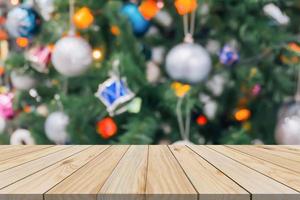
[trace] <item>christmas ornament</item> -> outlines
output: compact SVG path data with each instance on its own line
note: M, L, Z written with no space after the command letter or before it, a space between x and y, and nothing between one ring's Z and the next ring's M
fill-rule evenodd
M170 28L173 22L173 19L169 12L162 10L160 10L155 16L154 18L156 22L157 23L162 26L168 28Z
M211 97L205 94L200 94L199 97L200 102L203 104L203 112L208 119L213 120L215 117L218 107L218 106L217 102L211 99Z
M60 73L66 76L71 77L78 76L84 73L88 68L92 61L92 50L89 44L81 37L72 35L67 35L69 36L64 37L57 41L54 47L52 55L52 62L56 70Z
M261 90L261 85L259 84L255 84L251 90L251 92L252 96L256 96L260 94Z
M144 0L139 7L139 10L143 17L147 20L151 20L158 12L160 8L157 6L159 6L156 0Z
M10 138L10 144L13 145L33 145L35 144L35 140L34 139L31 135L30 131L29 131L26 129L18 129L14 131Z
M75 26L80 29L85 29L89 27L93 22L94 21L94 17L91 11L88 7L82 7L82 8L75 12L74 16L73 17L73 21Z
M140 12L137 5L132 3L127 3L123 5L121 12L126 16L127 16L131 24L132 28L133 31L135 35L140 36L144 35L146 33L150 26L150 22L143 17Z
M185 15L191 13L196 10L197 6L197 0L175 0L175 6L177 10L177 12L181 15Z
M177 97L181 98L183 97L190 91L191 87L191 86L187 84L183 84L179 82L175 82L173 83L172 83L171 87L174 91Z
M198 125L203 126L207 124L207 118L203 115L199 115L196 120Z
M6 121L4 117L0 116L0 135L3 133L6 127Z
M289 23L290 19L286 14L281 11L279 7L278 8L275 4L271 3L268 3L270 4L266 4L263 8L264 13L268 16L274 19L278 24L283 25L287 25Z
M225 77L223 77L225 76L221 74L217 74L215 75L211 78L211 79L206 82L206 86L209 90L214 96L219 96L223 93L226 81L227 81Z
M49 21L51 18L52 13L55 11L54 3L53 0L35 0L36 3L38 8L39 8L39 11L44 20Z
M48 116L49 112L48 107L44 104L39 105L36 109L36 112L40 115L44 117Z
M69 136L67 132L67 127L69 123L69 118L64 112L58 111L50 114L47 118L45 122L45 127L44 125L46 135L48 138L50 140L57 144L64 144L68 142L69 140Z
M129 104L128 102L127 109L129 113L132 113L136 114L140 112L142 103L142 99L138 97L134 98Z
M34 87L36 83L36 80L30 75L19 72L14 70L14 71L11 72L11 80L13 87L19 90L28 90Z
M6 23L6 27L8 31L11 36L16 38L19 37L29 37L29 38L35 35L39 30L41 24L41 20L39 16L36 11L29 7L23 6L19 6L14 8L8 13Z
M150 61L146 63L146 77L148 82L154 84L158 82L160 78L161 74L161 72L159 66L157 66L154 62Z
M108 112L111 113L120 105L130 100L134 97L134 93L129 89L124 78L122 79L121 79L117 76L113 76L107 80L103 83L102 83L98 86L98 90L96 93L96 97L98 97L102 103L106 106Z
M102 138L107 139L111 138L112 137L116 134L117 130L117 126L113 119L109 117L102 119L101 121L97 122L97 131L101 136Z
M168 74L172 79L185 82L192 83L197 83L202 81L206 79L209 74L211 70L211 59L209 55L205 49L201 46L197 44L189 43L183 43L176 46L167 54L166 61L166 70Z
M16 44L21 48L25 48L29 45L29 41L28 38L24 37L19 37L17 38L16 39Z
M153 47L151 51L151 60L157 64L162 64L163 60L164 62L165 48L162 46L155 46L157 47Z
M120 35L121 32L118 26L114 25L110 27L112 28L110 30L113 35L116 36Z
M287 48L291 51L298 54L300 53L300 45L296 44L298 43L292 42L290 43L289 43Z
M221 63L225 65L229 65L228 66L235 64L239 59L239 56L236 50L230 46L229 45L225 45L222 49L219 55L220 64Z
M275 137L278 144L287 145L300 145L300 103L298 102L289 102L291 103L284 104L280 110L278 116L278 121L275 132Z
M25 55L26 59L30 62L32 67L36 70L41 73L47 73L49 72L48 65L50 63L51 57L51 51L50 47L46 47L38 46L30 49Z
M9 92L8 93L4 93L0 94L0 116L4 118L5 119L12 119L14 117L15 113L13 109L13 102L14 94Z
M240 109L236 111L234 115L236 120L240 122L248 120L250 118L251 114L250 110L248 109L242 108L244 109Z

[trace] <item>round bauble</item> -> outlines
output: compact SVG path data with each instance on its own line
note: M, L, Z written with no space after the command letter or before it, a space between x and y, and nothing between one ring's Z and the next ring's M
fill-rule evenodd
M28 90L34 87L36 82L36 80L31 76L27 74L16 72L18 71L12 71L11 76L11 80L13 87L17 89L18 90Z
M107 117L97 122L97 131L101 136L102 138L107 139L111 138L112 137L116 134L117 130L117 126L113 119L109 117Z
M176 46L167 54L166 61L166 70L168 74L172 79L184 82L193 83L197 83L202 81L206 79L209 74L211 70L211 59L209 55L205 49L201 46L197 44L191 43L183 43Z
M0 116L0 135L3 133L6 127L6 121L4 117Z
M10 144L13 145L33 145L35 144L35 140L34 139L31 135L30 131L29 131L26 129L18 129L14 131L10 138Z
M298 102L294 102L286 104L279 110L278 121L277 126L275 132L275 137L278 144L287 145L300 145L300 103Z
M55 45L54 49L52 53L52 62L56 70L60 73L66 76L71 77L78 76L84 73L88 68L92 61L92 50L90 46L83 38L76 36L66 36L59 40Z
M41 20L39 16L36 11L29 7L23 6L19 6L14 8L8 13L6 23L6 28L11 36L16 38L19 37L31 37L35 35L39 30L41 24Z
M150 22L143 17L139 10L137 5L132 3L127 3L123 5L121 12L126 16L127 16L131 24L132 28L133 31L135 35L140 36L144 35L146 33L150 26Z
M69 118L65 113L57 111L50 114L47 118L45 122L45 127L44 125L46 135L48 138L50 140L57 144L64 144L69 141L69 137L66 129L69 123Z
M0 94L0 116L4 118L5 119L11 119L15 116L14 107L13 109L13 104L14 94L9 92L10 93L4 93Z

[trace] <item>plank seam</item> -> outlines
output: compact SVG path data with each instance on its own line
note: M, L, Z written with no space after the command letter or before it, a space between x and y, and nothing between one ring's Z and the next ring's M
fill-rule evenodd
M0 173L14 168L30 162L34 161L46 156L53 154L66 149L71 147L67 147L63 149L58 149L58 150L51 153L46 154L43 156L33 159L17 165L4 170L0 171ZM51 148L52 148L55 146L51 146L48 148L41 149L43 150ZM34 152L29 152L32 153Z
M113 145L110 145L102 151L89 161L85 164L80 167L68 176L66 177L56 184L43 193L43 200L45 200L45 194L55 187L69 177L82 168L95 159L108 149ZM88 149L93 147L94 146L96 145L92 145L92 146L88 148L83 150L84 151ZM82 152L83 151L79 152L82 153Z
M188 146L187 146L188 148L203 159L215 168L221 172L227 177L235 183L246 191L250 196L250 200L254 199L253 198L252 193L245 188L232 178L216 166L215 166L205 158L203 157L198 153Z
M149 155L150 149L149 145L147 145L148 149L147 147L147 163L146 167L145 180L144 194L143 197L144 195L143 199L145 199L146 200L147 195L146 197L147 183L148 175L149 161Z
M67 157L52 164L48 166L38 170L39 171L37 171L22 178L16 181L5 186L1 188L0 189L1 190L18 182L28 177L41 171L49 167L51 167L51 166L56 164L57 163L69 158L70 157L79 153L91 147L88 147L78 152L74 153ZM72 146L68 148L74 147L75 146Z
M241 152L248 155L252 156L258 159L262 160L266 162L268 162L275 165L286 169L297 173L300 173L300 171L299 171L292 169L289 168L282 165L280 165L269 160L266 160L262 158L260 158L256 156L250 154L246 152L244 152L240 150L234 149L236 148L231 148L230 146L226 145L224 145L224 146L237 151L240 152Z
M283 151L284 153L289 154L290 154L289 157L286 157L282 155L277 155L272 153L275 152L275 154L278 149L277 150L273 149L270 149L266 148L267 146L262 147L256 146L254 146L254 149L261 150L262 150L263 153L265 151L272 155L277 156L281 158L289 160L293 162L299 162L298 160L294 160L290 158L291 156L300 157L299 155L295 155L294 153Z
M107 177L103 183L103 184L99 189L96 194L96 200L97 200L100 192L102 188L113 173L118 165L119 165L120 161L124 158L125 154L127 153L129 149L132 145L129 145L125 152L123 154L118 161L113 169L109 175L108 177L107 175Z
M239 161L232 158L220 152L215 150L216 149L210 148L211 149L219 153L220 154L224 155L226 157L239 163L259 173L281 184L297 192L300 192L300 190L298 190L287 185L286 184L279 181L271 177L270 176L263 173L251 167L244 164ZM237 151L237 152L241 153L245 154L242 152ZM247 155L246 153L245 155L249 157L248 153ZM256 157L249 155L252 156L249 158L253 157L256 158ZM283 168L279 166L278 166L276 167ZM227 146L224 147L228 148ZM273 164L272 162L271 164Z
M6 161L10 159L22 156L25 154L27 154L39 151L43 149L45 149L53 147L53 145L51 146L47 146L44 148L34 150L24 153L14 156L8 158L3 160L0 160L0 162Z
M200 194L194 185L184 169L180 163L177 158L172 151L169 146L168 144L167 146L172 155L175 159L178 164L184 173L186 177L189 181L193 187L195 191L196 193L197 191L197 200L201 199L200 198Z

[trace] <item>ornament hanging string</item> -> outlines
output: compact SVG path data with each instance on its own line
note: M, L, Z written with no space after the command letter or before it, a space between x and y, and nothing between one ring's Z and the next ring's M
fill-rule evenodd
M193 12L189 14L185 14L183 17L183 22L184 32L185 38L184 36L184 41L189 43L193 43L193 37L195 29L195 23L196 11L193 11Z
M74 13L75 9L75 0L69 0L69 30L70 28L69 33L70 35L74 35L75 33L75 26L73 20Z
M300 102L300 65L298 65L298 77L297 88L296 92L295 99L296 102Z

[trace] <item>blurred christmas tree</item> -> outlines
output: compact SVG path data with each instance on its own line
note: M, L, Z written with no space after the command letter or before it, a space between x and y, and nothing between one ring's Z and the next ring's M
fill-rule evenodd
M23 144L105 144L163 144L181 141L199 144L221 143L234 144L264 143L269 144L276 143L275 131L278 135L277 143L300 143L300 113L299 98L284 106L284 119L291 117L293 123L284 124L286 120L279 120L276 132L277 113L280 106L287 100L292 99L296 90L296 83L300 60L299 32L300 6L299 1L289 0L244 1L232 0L221 1L209 0L135 0L128 1L116 0L72 0L68 1L54 0L29 0L22 2L15 0L0 2L1 15L0 48L1 63L0 72L1 77L0 104L0 143Z

